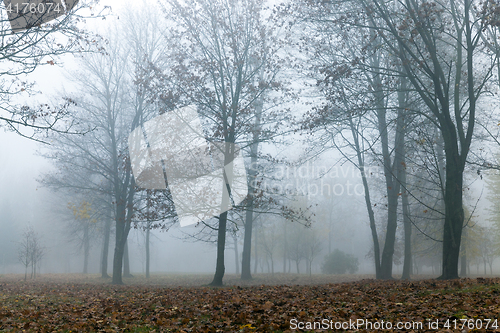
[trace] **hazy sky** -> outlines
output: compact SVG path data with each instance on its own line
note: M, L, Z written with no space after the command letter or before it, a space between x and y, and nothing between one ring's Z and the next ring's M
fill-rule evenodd
M47 190L41 189L36 179L40 177L40 173L49 170L49 163L41 157L35 154L40 145L35 142L20 137L13 133L6 133L0 129L0 203L7 200L16 212L15 223L23 224L30 223L43 225L51 237L50 242L55 243L54 239L61 236L53 231L58 228L57 221L45 221L41 211L31 211L22 207L36 207L35 200L43 204L42 192ZM178 230L173 230L167 234L154 232L157 236L154 240L153 251L153 269L181 272L198 271L212 272L215 267L215 247L204 244L185 243L171 234L181 237ZM41 95L32 97L27 103L31 104L60 98L63 91L72 91L71 83L65 77L67 70L76 67L72 56L66 56L54 66L47 65L39 67L29 79L37 82L37 89L41 91ZM102 0L101 5L112 5L114 15L104 21L97 19L88 22L89 27L97 27L101 24L112 24L118 20L120 9L129 6L128 1L108 0ZM135 260L134 270L140 270L141 260L141 234L131 234L131 250ZM352 219L345 224L354 223L361 223L364 227L357 233L369 234L368 225ZM234 268L232 250L227 250L227 265ZM476 211L476 215L485 216L483 207L488 205L488 201L484 200L480 208ZM349 199L358 200L357 204L361 211L365 213L362 197ZM79 267L79 259L75 259L72 267ZM351 249L360 248L356 244L348 243ZM100 245L96 244L96 253L100 249ZM483 184L476 184L479 191ZM368 246L369 236L364 245ZM55 247L52 251L61 251ZM235 272L228 268L229 273ZM240 244L240 254L242 249Z

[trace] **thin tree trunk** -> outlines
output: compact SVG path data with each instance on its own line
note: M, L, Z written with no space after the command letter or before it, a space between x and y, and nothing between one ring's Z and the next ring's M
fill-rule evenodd
M147 189L149 190L146 190L146 219L147 217L146 232L145 246L146 254L146 270L145 275L146 273L146 278L150 278L150 234L151 224L150 217L151 195L151 190Z
M110 243L111 222L111 218L107 216L104 228L104 236L102 252L101 263L101 277L104 278L109 278L109 276L107 272L108 268L109 243Z
M238 240L236 234L233 234L233 238L235 255L235 259L236 275L239 275L240 273L239 267L240 267L239 257L238 244Z
M112 284L123 284L122 277L123 264L124 248L126 242L125 229L125 209L124 204L118 204L117 210L116 225L116 236L114 252L113 263L113 271Z
M443 234L443 249L442 274L439 279L456 279L459 277L458 272L458 264L460 253L460 247L462 232L464 216L462 200L463 174L462 162L458 151L457 142L452 143L450 148L450 139L444 136L445 144L448 146L446 150L446 178L445 201L445 220Z
M253 188L251 187L249 191L247 202L244 233L244 239L242 257L242 265L241 280L252 280L251 269L251 242L252 238L253 218L253 207L254 203L253 194ZM258 249L255 247L255 251ZM255 177L252 178L255 179Z
M210 284L212 286L223 286L223 278L225 271L224 257L225 247L226 233L227 215L227 211L220 215L219 220L218 234L217 245L217 252L216 271L213 280Z
M130 261L129 257L128 240L126 240L124 248L124 252L123 261L124 261L123 268L123 276L126 277L133 277L133 276L130 272Z
M151 222L149 221L149 217L148 217L146 233L146 278L149 278L150 276L150 234Z
M467 275L467 246L466 248L467 240L467 231L466 227L463 231L461 247L462 247L461 251L460 264L460 276L462 277L466 277Z
M388 143L388 137L386 117L386 110L382 109L378 110L378 122L381 144L382 142L382 150L387 197L388 213L388 220L385 241L381 259L381 267L380 278L385 279L392 279L393 260L397 225L397 213L400 187L400 182L396 177L401 175L402 164L404 155L404 109L401 104L398 110L398 117L396 126L395 149L393 162L392 166ZM404 103L404 98L400 98L400 103Z
M257 226L255 223L254 228L255 226L254 235L254 274L258 273L257 272L258 264L258 237Z
M411 241L412 235L412 225L409 216L409 209L408 194L406 190L402 197L403 216L404 232L405 237L404 250L404 261L403 266L402 279L409 279L412 272L412 239Z
M88 272L88 266L90 247L89 227L88 223L90 222L83 220L84 226L83 244L84 250L84 257L83 274L87 274Z
M248 192L245 221L244 242L242 256L242 269L241 280L248 280L252 279L251 272L251 249L252 229L254 216L253 212L256 180L258 170L257 159L261 128L261 118L263 106L262 98L259 98L255 108L255 121L252 132L253 140L250 149L250 156L251 160L250 167L248 171Z
M133 209L133 199L135 192L135 182L133 177L130 184L130 188L127 201L122 200L122 202L117 204L116 212L116 237L113 264L113 271L112 284L123 284L122 275L124 256L124 251L129 231Z
M219 222L217 244L217 252L216 269L213 280L209 285L216 286L223 286L223 279L225 272L225 249L227 225L227 218L228 212L227 210L219 215ZM226 190L228 195L227 197L223 196L221 206L222 208L230 206L230 200L232 200L232 196L231 192L232 186L232 176L233 170L225 169L224 174L224 188L222 192ZM227 166L233 161L235 154L234 136L233 138L231 134L224 148L224 165ZM234 116L232 120L233 124L234 129Z
M122 278L122 274L123 252L123 248L124 247L119 244L118 243L115 247L114 251L113 266L113 274L112 283L115 284L123 284Z
M286 266L288 255L287 236L287 222L285 219L284 226L284 230L283 234L284 238L283 257L283 273L287 273Z
M369 189L365 171L365 167L363 155L359 141L359 134L353 122L351 113L349 113L349 121L351 132L353 136L354 140L355 149L358 161L358 169L360 170L364 192L365 202L368 213L371 232L374 249L374 259L376 275L377 280L381 276L380 267L380 248L376 226L375 221L374 213L372 207Z

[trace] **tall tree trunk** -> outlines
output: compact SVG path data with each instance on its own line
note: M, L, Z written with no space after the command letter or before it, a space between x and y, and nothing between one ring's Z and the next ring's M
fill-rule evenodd
M225 250L226 232L227 216L228 212L226 211L219 216L219 222L217 244L217 252L216 271L213 279L210 285L213 286L223 286L223 278L225 271L224 256Z
M117 208L118 213L116 220L116 236L114 252L113 263L113 269L112 284L123 284L122 277L123 262L124 248L126 240L125 234L125 216L124 212L120 212L121 208ZM119 206L124 206L123 204Z
M287 273L286 266L288 256L288 252L287 235L287 220L285 220L284 223L284 230L283 235L284 239L283 256L283 273Z
M258 273L257 272L258 264L259 257L258 259L258 238L257 225L255 224L254 240L254 274Z
M135 182L133 176L129 186L128 196L127 200L117 200L116 209L116 236L113 263L113 271L112 284L123 284L122 275L124 256L124 251L130 229L131 220L133 211L133 200L135 193ZM124 198L124 194L119 197ZM128 180L124 183L127 184Z
M239 275L240 273L239 267L240 267L239 257L238 244L238 239L236 235L237 234L233 234L234 249L235 255L235 259L236 275Z
M396 171L394 166L398 167L397 160L397 153L394 157L394 165L391 164L391 153L389 147L388 126L386 118L387 109L385 103L387 97L383 90L383 85L381 75L381 57L380 53L373 53L369 60L371 66L373 70L366 73L367 78L371 88L377 115L377 123L382 153L382 162L384 171L388 213L387 214L387 222L385 239L380 264L380 270L377 278L386 279L392 279L393 258L396 235L399 184L394 175ZM398 135L401 136L401 131L396 129L396 141L398 141ZM376 38L374 42L381 43ZM375 37L374 32L371 31L372 36ZM398 118L398 125L402 122Z
M104 229L104 236L102 252L101 263L101 277L104 278L109 278L109 276L107 272L108 268L109 243L110 243L111 222L111 218L110 217L106 217L106 219Z
M380 273L380 279L392 279L393 259L396 236L397 222L397 213L398 199L397 192L395 192L393 188L387 190L388 206L388 218L385 242L381 258ZM399 186L395 186L393 182L392 185L399 188Z
M401 189L402 208L403 214L404 240L404 257L402 279L409 280L412 266L412 251L411 246L412 226L410 218L407 183L406 150L405 138L406 136L406 111L408 104L408 91L407 87L408 83L407 79L403 77L401 80L400 88L398 92L398 116L396 129L397 131L395 159L398 182Z
M251 242L252 238L253 218L253 210L254 200L253 187L249 187L249 194L247 200L246 212L244 234L244 240L242 256L242 265L241 280L252 280L251 271ZM252 178L255 179L255 174Z
M392 279L393 260L396 236L398 203L401 186L401 177L406 177L405 166L405 129L406 125L405 121L406 99L406 84L404 80L401 84L401 90L398 94L399 105L396 123L396 131L394 149L394 156L392 164L388 145L388 138L386 116L386 110L378 110L378 119L380 138L381 136L385 181L386 179L388 207L388 219L386 235L381 261L381 271L380 278L385 279ZM408 218L407 214L403 215Z
M83 274L87 274L88 272L89 250L90 251L89 227L88 223L90 222L83 219L84 227L83 243L84 257Z
M380 248L374 214L372 207L369 189L365 171L364 156L360 145L359 138L359 134L353 120L351 112L348 113L350 129L353 136L354 142L354 148L356 152L358 162L357 166L359 170L361 175L364 192L365 203L368 213L371 232L374 250L374 259L376 275L377 279L381 277L380 258Z
M225 272L225 248L227 225L227 218L228 212L227 210L220 214L219 219L217 246L217 252L216 269L213 280L209 285L216 286L223 286L223 279ZM223 176L224 174L224 188L222 192L226 190L228 195L222 197L221 208L229 207L232 202L232 196L231 192L232 186L233 170L224 168ZM235 153L234 137L231 135L225 145L224 154L224 165L228 167L233 160L236 152ZM232 120L233 124L232 128L234 128L234 116Z
M145 248L146 252L146 268L145 266L146 274L146 278L150 278L150 234L151 224L150 217L151 195L151 190L149 189L147 190L146 191L146 215L147 219L146 230Z
M466 277L467 275L467 230L468 229L464 228L462 238L461 248L460 267L460 276L462 277Z
M255 123L253 124L252 135L252 143L250 147L250 156L251 160L250 167L248 171L248 200L246 209L244 239L242 258L242 271L241 280L248 280L252 279L251 272L251 250L252 228L254 218L253 214L256 178L258 170L258 165L257 158L259 146L261 127L261 118L263 107L263 102L262 98L259 98L255 107Z
M400 186L400 180L396 177L401 176L401 172L404 154L404 107L400 104L398 111L398 115L396 127L395 146L394 156L392 166L388 142L388 137L386 115L386 109L379 109L377 113L379 130L382 147L382 153L386 186L387 200L388 210L386 235L381 259L380 278L385 279L392 279L393 260L396 236L397 222L397 216ZM399 102L404 104L404 101Z
M148 217L146 233L146 278L149 278L150 276L150 234L151 222L149 221L149 217Z
M126 277L133 277L133 276L130 272L130 262L128 244L128 240L126 240L124 248L124 252L123 261L124 261L123 268L123 276Z
M403 215L404 235L405 239L404 246L404 258L402 278L408 280L412 272L412 250L411 246L412 242L411 237L412 239L412 225L409 216L409 209L408 194L406 190L404 194L403 192L402 199ZM406 170L405 173L405 177L404 179L406 187Z
M443 257L442 274L439 279L456 279L459 277L458 272L458 264L460 252L460 247L463 224L464 216L462 200L463 176L463 170L461 161L458 152L458 148L454 149L447 147L446 152L446 177L445 200L445 218L443 234ZM444 136L446 146L448 139Z

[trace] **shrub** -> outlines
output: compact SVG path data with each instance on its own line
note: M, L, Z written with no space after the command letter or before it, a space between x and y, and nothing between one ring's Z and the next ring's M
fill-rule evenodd
M352 255L346 253L337 249L335 251L325 256L324 261L322 268L322 272L326 274L344 274L347 272L353 274L358 271L359 265L358 258Z

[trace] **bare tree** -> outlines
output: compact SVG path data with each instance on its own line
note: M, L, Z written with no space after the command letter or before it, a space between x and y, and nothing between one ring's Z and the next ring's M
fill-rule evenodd
M21 243L20 241L18 252L18 258L25 268L25 275L24 279L26 282L27 278L28 267L31 267L31 278L36 278L37 267L39 266L40 262L43 257L45 252L44 248L41 243L39 235L35 232L34 228L30 225L28 225L23 233Z
M335 26L349 27L341 30L351 35L355 32L367 31L359 41L362 47L378 56L384 52L388 52L398 65L392 68L387 64L383 67L385 72L389 70L394 78L406 78L409 90L413 91L425 107L410 110L412 114L426 118L440 131L444 144L446 171L444 198L443 261L443 279L458 278L458 261L462 228L464 217L462 202L463 175L473 136L476 119L477 104L493 72L497 59L497 54L484 47L484 32L490 21L493 9L486 5L481 10L477 10L471 1L435 1L405 0L391 3L375 0L352 0L316 4L332 15L330 20L323 20L324 25L335 22ZM391 81L382 82L382 88L387 90ZM371 64L368 68L371 72L379 66ZM383 164L387 171L387 164Z
M19 104L18 97L24 98L36 92L34 84L26 81L24 75L33 72L37 67L55 65L60 55L69 53L94 52L99 50L101 41L100 37L82 29L77 22L85 17L79 14L92 7L94 17L99 17L103 12L95 13L97 0L83 0L72 8L62 9L65 14L56 19L44 24L36 24L26 29L16 29L13 34L10 22L4 11L0 17L0 38L4 41L0 46L1 59L4 65L0 71L0 95L2 99L0 106L0 120L5 128L13 131L25 137L36 139L36 134L49 130L67 132L72 129L71 122L61 122L68 117L68 102L57 107L44 104L34 107Z
M21 262L25 268L25 275L24 279L26 282L27 276L28 268L31 264L32 260L31 252L32 254L32 239L33 235L32 228L28 227L24 232L22 236L22 240L19 245L18 256L19 262Z
M206 126L207 137L210 142L222 141L228 143L227 148L237 144L244 148L253 141L248 136L255 127L257 103L265 92L277 89L279 85L275 81L277 64L273 62L273 51L278 45L268 42L272 32L265 27L263 15L263 2L259 0L230 2L220 1L192 0L186 2L166 1L171 9L169 16L175 28L170 31L169 40L172 47L168 55L171 64L165 69L155 68L154 80L143 81L166 112L177 106L196 104ZM217 217L218 243L216 271L211 285L221 285L225 270L224 255L228 217L228 213L224 212ZM231 161L235 153L230 149L224 153L225 162ZM244 258L249 258L249 243L245 240ZM261 122L265 122L262 115Z
M86 54L81 59L80 71L73 73L74 80L81 90L72 98L79 103L73 110L72 117L75 121L84 122L94 130L84 136L54 135L52 152L49 156L56 162L60 172L49 177L46 183L59 188L67 188L81 192L89 191L99 195L102 200L109 201L107 207L112 207L113 213L106 218L113 218L115 223L115 243L113 265L113 283L122 284L123 269L128 267L126 252L127 238L139 203L143 198L137 195L138 190L132 172L128 149L128 135L148 117L152 115L154 108L146 102L146 98L140 87L134 84L135 76L141 63L153 62L159 51L158 39L159 33L157 23L153 14L145 8L141 15L129 13L130 19L123 29L116 26L107 31L108 39L107 54ZM103 251L102 264L108 261ZM130 44L121 43L122 38L129 40Z

